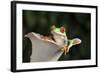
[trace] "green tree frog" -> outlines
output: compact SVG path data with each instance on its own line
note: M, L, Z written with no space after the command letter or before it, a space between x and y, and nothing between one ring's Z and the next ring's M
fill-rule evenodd
M82 41L78 38L75 38L71 40L68 39L66 34L66 30L65 27L61 26L63 27L58 28L53 25L51 28L51 34L52 34L55 41L57 45L62 46L62 49L60 50L64 51L65 56L67 52L68 53L70 48L74 45L82 43L80 42Z

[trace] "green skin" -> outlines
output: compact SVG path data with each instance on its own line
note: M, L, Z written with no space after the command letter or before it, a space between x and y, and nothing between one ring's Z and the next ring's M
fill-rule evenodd
M51 31L62 35L66 38L64 39L65 43L64 41L65 45L64 44L62 49L64 52L66 56L66 53L68 53L70 48L74 45L79 44L81 43L80 39L76 39L68 40L65 30L63 33L61 33L60 28L56 28L55 25Z
M55 28L51 31L53 31L60 34L66 36L64 37L68 37L66 35L66 32L62 33L60 32L60 28Z

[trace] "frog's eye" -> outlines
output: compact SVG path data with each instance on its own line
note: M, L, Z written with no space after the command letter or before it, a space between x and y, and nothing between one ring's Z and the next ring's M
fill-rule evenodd
M64 33L65 31L65 27L61 26L63 27L60 27L60 32Z
M51 30L54 30L56 28L55 25L52 25L51 28Z

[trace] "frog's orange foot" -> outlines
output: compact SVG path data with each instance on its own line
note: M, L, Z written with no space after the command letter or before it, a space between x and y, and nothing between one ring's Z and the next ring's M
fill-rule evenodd
M65 55L69 52L68 47L69 46L65 45L61 48L61 51L63 51Z

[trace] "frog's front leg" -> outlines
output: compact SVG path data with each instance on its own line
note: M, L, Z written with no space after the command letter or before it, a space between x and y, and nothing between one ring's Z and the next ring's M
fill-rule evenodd
M80 39L76 38L75 39L69 40L69 44L65 44L62 49L62 51L64 51L65 56L69 51L72 46L79 44L82 42Z

